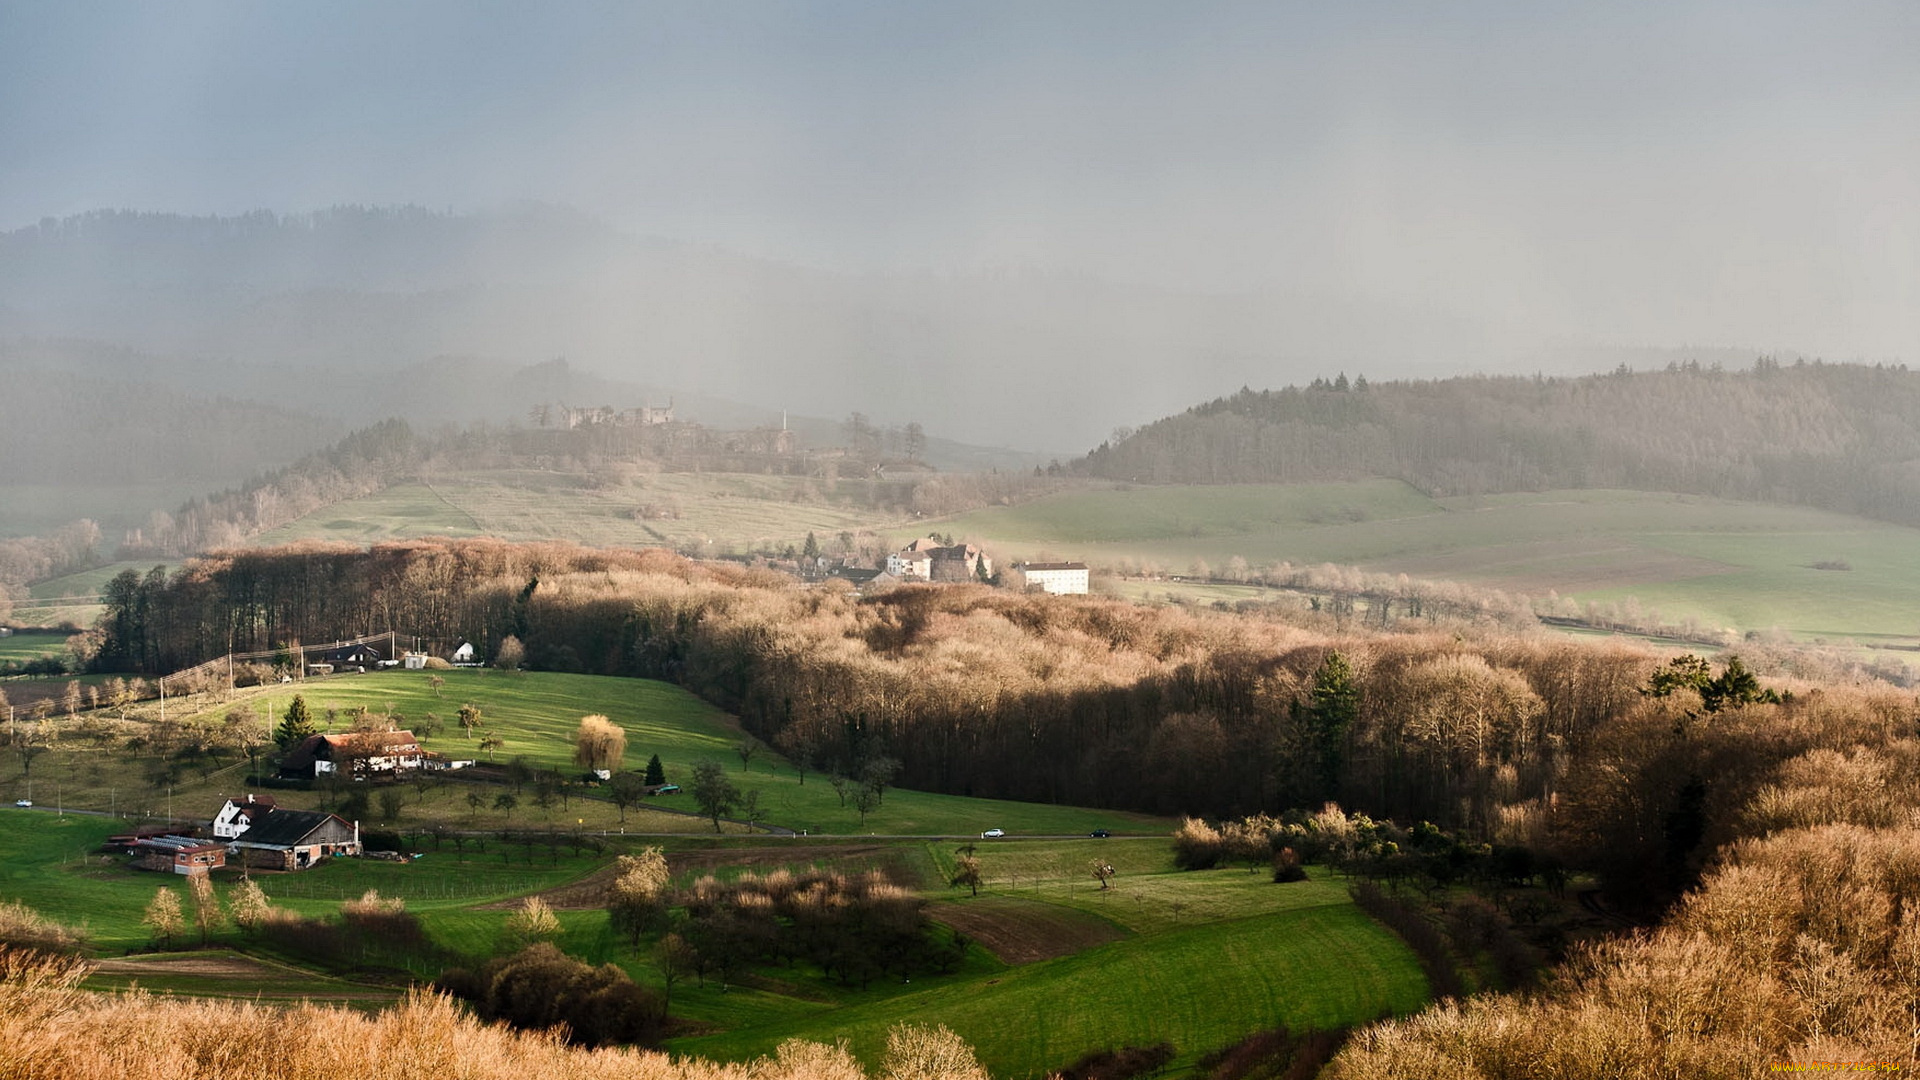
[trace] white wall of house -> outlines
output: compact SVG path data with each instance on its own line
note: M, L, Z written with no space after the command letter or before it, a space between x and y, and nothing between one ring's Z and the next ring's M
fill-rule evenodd
M930 558L923 553L896 553L889 554L887 561L887 573L905 580L930 580Z
M229 800L222 808L212 823L213 834L216 838L231 839L238 837L250 826L250 821L242 811L241 804Z
M1089 570L1085 567L1064 569L1035 569L1029 568L1024 570L1025 580L1029 586L1038 586L1050 594L1088 594Z

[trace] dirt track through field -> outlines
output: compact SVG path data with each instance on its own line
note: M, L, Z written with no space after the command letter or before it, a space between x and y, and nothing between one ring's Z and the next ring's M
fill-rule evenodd
M204 955L173 955L96 960L87 984L108 990L136 986L193 997L298 1001L303 1000L332 1001L371 1008L397 1000L402 992L392 987L364 985L234 954L217 952Z
M212 978L227 978L255 980L280 974L279 970L241 957L229 955L205 957L170 957L145 960L131 959L97 961L95 967L100 974L141 976L146 975L187 975Z
M970 937L1005 963L1016 966L1067 955L1131 936L1129 931L1093 913L1059 905L1011 897L989 896L960 901L939 902L928 907L931 917Z

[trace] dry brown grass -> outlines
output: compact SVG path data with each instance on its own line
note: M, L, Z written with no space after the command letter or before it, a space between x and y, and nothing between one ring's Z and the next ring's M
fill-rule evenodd
M716 1080L868 1080L865 1072L844 1048L795 1041L782 1045L775 1055L746 1063L722 1064L629 1049L582 1050L568 1047L557 1033L519 1033L477 1021L446 997L417 991L394 1009L372 1016L343 1009L307 1005L285 1010L255 1004L178 1000L141 994L103 995L76 989L88 966L80 960L0 949L0 1080L435 1080ZM882 1073L913 1080L985 1080L971 1052L945 1029L912 1028L898 1031Z
M86 943L85 931L60 924L41 915L26 905L18 902L0 903L0 947L12 946L59 953L76 951Z
M1565 966L1545 995L1532 999L1498 997L1445 1006L1362 1032L1328 1070L1328 1080L1367 1080L1443 1076L1499 1080L1753 1076L1777 1062L1872 1061L1908 1066L1920 1059L1920 832L1906 822L1887 829L1843 821L1740 840L1722 851L1719 865L1660 929L1650 935L1597 946ZM1846 756L1819 749L1789 760L1753 802L1761 820L1778 821L1782 807L1813 808L1821 794L1833 797L1814 817L1880 820L1890 815L1888 803L1912 802L1911 772L1887 764L1907 757L1906 740L1896 740L1879 755L1860 747ZM1847 792L1847 775L1861 791Z

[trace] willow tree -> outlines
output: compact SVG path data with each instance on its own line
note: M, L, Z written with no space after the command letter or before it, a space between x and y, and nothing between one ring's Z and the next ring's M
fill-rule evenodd
M591 771L610 771L618 766L624 756L627 740L624 730L604 715L593 714L582 717L576 732L574 762Z

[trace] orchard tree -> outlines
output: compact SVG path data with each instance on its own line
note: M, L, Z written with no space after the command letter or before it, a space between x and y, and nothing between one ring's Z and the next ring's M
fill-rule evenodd
M183 931L185 924L181 902L177 894L171 889L163 886L158 889L154 898L146 908L141 920L161 942L163 949L170 948L173 937Z
M479 707L469 702L462 705L457 714L457 719L465 738L471 739L473 730L478 727L482 717L482 712Z
M263 717L269 715L263 703L261 715L249 709L236 707L226 714L222 735L225 741L247 757L250 774L258 774L257 759L260 751L268 741Z
M520 909L508 918L505 928L505 934L514 952L558 937L562 930L560 922L546 901L536 895L526 899Z
M670 872L661 847L649 846L632 855L621 856L615 863L615 879L608 892L608 907L611 924L616 931L626 935L634 946L638 945L641 935L664 922L667 912L667 888L670 881Z
M231 918L245 933L252 934L264 927L273 914L270 898L252 877L246 877L240 884L233 894L229 905Z
M983 881L980 859L972 854L963 854L956 858L954 872L949 882L955 886L965 886L970 888L970 895L976 896Z
M619 812L620 822L624 823L625 813L643 798L648 786L641 775L629 771L616 773L612 776L609 786L609 798L616 806Z
M495 654L494 664L498 669L509 671L517 671L525 661L525 649L520 639L513 635L507 635L501 642Z
M1100 881L1102 890L1110 888L1110 881L1116 874L1116 870L1113 864L1105 860L1096 858L1092 861L1090 869L1093 876Z
M37 721L18 728L8 737L13 749L20 757L23 778L27 779L30 792L31 769L35 760L51 750L48 730L43 721ZM47 704L44 700L38 704Z
M694 766L691 793L704 814L710 818L717 832L721 831L720 820L736 806L741 796L739 789L725 776L724 769L718 761L706 760Z
M663 1009L670 1009L672 989L675 984L683 980L687 975L699 973L702 969L698 951L678 933L666 933L656 945L652 954L666 990L663 996Z
M188 880L194 905L195 923L203 949L208 943L211 932L225 924L226 918L216 895L208 872L189 875Z

